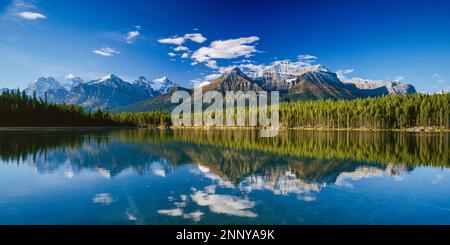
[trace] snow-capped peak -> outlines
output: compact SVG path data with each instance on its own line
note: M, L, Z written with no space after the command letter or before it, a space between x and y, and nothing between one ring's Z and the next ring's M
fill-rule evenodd
M61 85L69 91L70 91L71 88L77 86L82 83L84 83L84 82L81 78L76 76L72 74L69 74L63 78L65 78L65 80Z
M113 74L109 74L109 75L104 76L97 81L102 82L104 82L108 80L115 80L119 79L121 80L117 75Z
M104 76L97 80L92 81L88 83L89 85L98 84L103 84L108 86L117 87L123 85L127 85L131 84L127 82L121 79L121 78L114 74L110 74L105 76Z
M99 84L105 85L113 87L129 87L129 86L142 88L143 90L147 91L152 94L155 92L166 93L173 87L178 85L166 77L159 78L154 80L150 80L143 76L141 76L136 80L132 82L125 81L121 79L121 78L114 74L110 74L99 79L89 82L88 85L92 85Z
M275 73L280 76L290 77L293 76L299 76L307 72L329 72L329 70L322 65L318 64L316 65L312 65L308 63L302 62L277 61L272 64L272 65L268 67L269 72Z
M162 77L154 80L155 83L164 83L168 81L171 81L165 76Z
M250 77L255 78L268 77L266 76L274 77L278 77L284 79L291 79L299 76L305 73L310 72L331 72L327 68L319 64L313 65L309 63L300 61L296 62L292 62L287 60L281 61L274 61L271 65L265 66L261 65L255 66L254 65L250 66L245 66L247 73Z
M76 76L75 75L70 73L71 74L66 75L65 78L66 79L70 80L76 78Z
M50 90L52 91L56 91L60 89L65 89L55 78L51 77L40 77L40 78L33 82L29 84L26 90L25 90L28 94L32 94L35 90L38 95L41 95Z
M164 77L153 80L153 86L152 86L154 90L158 91L163 94L168 92L171 88L177 86L175 83L166 77L164 75Z

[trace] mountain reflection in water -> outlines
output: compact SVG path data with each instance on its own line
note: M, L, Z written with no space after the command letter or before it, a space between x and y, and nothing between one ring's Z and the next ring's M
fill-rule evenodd
M376 177L391 177L398 180L417 168L447 169L450 165L449 134L426 134L391 132L304 131L282 131L277 138L260 138L256 130L154 130L110 129L34 130L0 130L0 163L7 165L15 164L34 168L40 174L52 174L62 170L66 179L74 178L85 170L96 173L103 178L112 179L129 172L142 176L150 175L164 177L185 170L197 180L206 179L211 183L201 186L191 186L186 193L171 193L167 198L168 206L153 211L160 217L177 217L190 222L200 222L207 214L202 207L215 214L253 219L259 217L265 222L271 218L261 216L257 211L258 199L248 196L255 191L268 191L275 196L294 196L297 201L312 202L317 199L317 195L330 187L352 189L354 181ZM106 206L113 205L117 200L109 193L96 193L91 202ZM128 221L136 221L140 218L128 208L124 211ZM189 208L191 203L195 203L197 208ZM299 223L284 220L288 223Z

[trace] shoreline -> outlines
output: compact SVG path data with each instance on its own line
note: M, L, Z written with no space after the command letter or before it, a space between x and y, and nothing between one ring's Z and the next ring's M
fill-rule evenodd
M6 126L7 127L0 126L0 131L13 130L38 130L43 129L52 130L78 129L80 130L89 129L154 129L165 130L169 129L174 130L200 130L204 131L213 130L259 130L263 128L259 127L251 127L247 126L243 127L231 126L215 126L211 127L203 126L178 126L176 127L172 126L166 127L158 126L160 127L152 126L137 126L133 127L127 126L50 126L46 127L40 126L20 126L16 127ZM291 128L281 127L278 131L344 131L367 132L404 132L427 133L450 133L450 128L426 127L403 128L399 129L393 128L384 129L380 128L335 128L313 127L295 127Z
M0 131L19 130L82 130L91 129L95 130L100 129L130 129L139 128L137 127L115 126L50 126L46 127L42 126L19 126L15 127L7 126L0 126Z
M382 129L384 128L334 128L312 127L296 127L290 128L282 127L278 130L283 131L349 131L372 132L383 132L381 131L389 132L406 132L429 133L450 133L450 128L423 127L405 128L398 129L394 128ZM200 126L202 127L196 126L184 126L180 127L169 127L166 129L180 129L203 130L249 130L251 129L255 130L259 130L263 128L259 127L238 127L234 126L226 127L208 127Z

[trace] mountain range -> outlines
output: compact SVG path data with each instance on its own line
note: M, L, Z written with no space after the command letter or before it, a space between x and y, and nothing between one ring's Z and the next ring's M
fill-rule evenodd
M172 81L165 77L151 81L146 78L141 76L138 80L130 83L123 80L116 75L113 74L90 82L80 84L72 88L64 102L71 104L79 105L85 108L92 109L98 108L108 110L121 106L134 103L140 101L163 94L167 93L168 89L176 85Z
M25 90L26 94L31 96L35 95L52 103L62 103L78 105L88 110L94 110L99 109L110 110L116 107L127 105L150 98L167 93L173 87L177 85L166 77L150 80L142 76L135 81L131 82L125 81L116 75L112 74L96 80L85 82L80 78L72 76L67 77L65 81L61 82L52 77L42 77L29 84Z
M360 80L350 80L343 82L338 78L337 74L320 65L308 66L304 67L300 65L286 61L276 62L271 66L256 71L248 71L244 72L241 68L235 67L223 74L213 81L206 85L202 86L202 91L218 91L224 94L227 91L235 91L240 90L245 92L250 90L257 91L279 91L282 101L289 101L327 99L350 99L381 96L382 95L404 94L415 93L415 88L411 85L395 81L383 83L378 81L374 82L370 81L364 81L368 86L361 86ZM184 88L175 87L167 94L157 96L132 104L121 107L114 108L111 112L138 111L149 111L157 109L172 109L175 105L170 103L170 93L180 89L189 90Z
M287 101L327 99L350 99L395 94L407 94L416 92L415 88L411 85L394 81L389 82L366 80L355 78L342 81L338 78L337 74L320 65L307 65L296 62L282 61L277 61L268 66L261 66L251 69L247 66L235 67L224 73L214 80L202 87L202 91L218 91L222 93L240 90L245 92L250 90L257 91L279 91L282 100ZM114 112L133 111L149 111L159 109L170 109L177 105L170 104L171 94L176 91L182 90L192 93L192 89L181 87L166 77L150 80L142 76L132 82L125 81L116 75L112 74L96 80L86 82L79 78L72 75L67 76L62 83L51 77L42 77L29 84L25 91L30 96L35 95L53 103L62 103L78 105L88 110L102 109Z

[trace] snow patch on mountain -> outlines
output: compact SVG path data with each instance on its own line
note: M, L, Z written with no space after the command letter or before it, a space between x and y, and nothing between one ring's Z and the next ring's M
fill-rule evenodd
M88 82L89 85L93 85L95 84L107 86L112 87L117 87L131 85L130 83L123 80L121 78L114 74L110 74L105 76L104 76L99 79Z
M60 89L66 90L65 89L55 78L51 77L42 77L29 84L25 90L25 91L28 95L32 95L34 91L39 96L44 95L46 91L56 91Z
M178 85L166 77L161 77L163 78L156 79L152 81L153 83L153 89L163 94L167 93L171 88L178 86Z
M282 61L275 61L270 65L266 66L262 65L244 64L240 66L247 73L249 77L255 79L268 76L281 78L284 79L290 79L294 78L311 71L316 72L331 72L321 64L313 65L308 63L300 61L296 62L291 62L287 60Z
M69 91L54 78L52 77L42 77L29 84L25 90L24 90L26 94L30 96L35 95L39 98L47 99L48 102L59 103L63 102L66 96L68 95Z
M70 75L65 76L65 80L60 84L69 91L70 91L72 87L78 86L79 84L84 83L84 80L72 74L68 74Z

